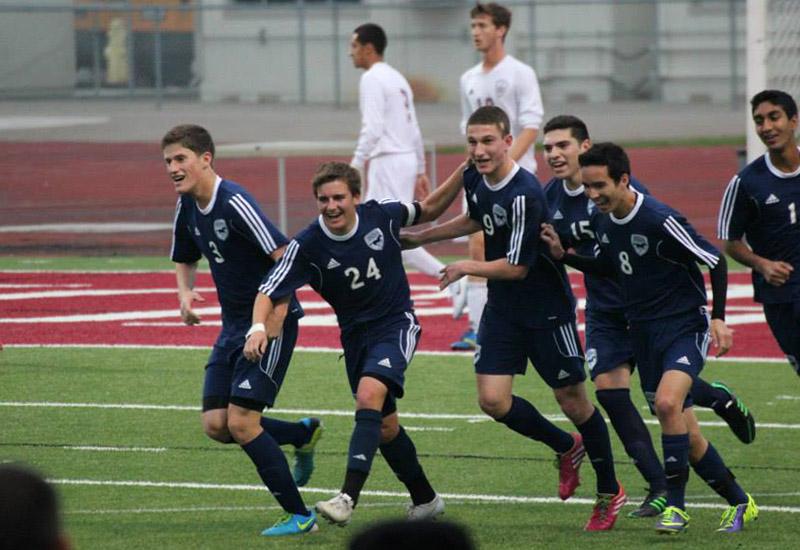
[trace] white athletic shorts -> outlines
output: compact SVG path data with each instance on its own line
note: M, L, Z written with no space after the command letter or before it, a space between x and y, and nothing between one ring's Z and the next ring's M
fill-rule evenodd
M417 173L417 159L414 152L406 153L389 154L377 156L369 161L367 177L367 191L364 200L396 199L409 204L414 200L414 190Z

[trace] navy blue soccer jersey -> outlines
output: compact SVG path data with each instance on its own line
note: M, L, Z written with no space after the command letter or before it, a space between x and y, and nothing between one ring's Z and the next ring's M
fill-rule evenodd
M177 263L193 263L199 260L201 255L207 258L221 305L223 321L250 323L253 305L261 280L275 263L269 255L289 241L265 216L251 195L238 184L218 177L215 184L213 197L205 209L200 209L194 199L187 195L179 197L174 221L171 260ZM293 298L290 312L295 315L302 315L299 303Z
M594 233L590 226L590 221L595 209L594 203L586 197L583 185L574 190L569 189L563 179L553 178L546 185L544 190L551 216L551 222L565 247L574 248L577 254L585 256L594 256L596 243ZM616 279L586 273L583 278L587 294L586 309L598 311L615 311L623 308L622 292ZM642 193L649 194L648 188L632 177L630 183L631 188Z
M641 321L657 319L697 309L707 304L704 281L697 262L714 268L719 260L719 251L699 235L681 214L651 196L637 193L635 206L625 218L619 219L610 214L594 214L591 226L599 245L599 258L613 266L619 280L628 320Z
M772 165L767 153L751 163L730 181L723 196L718 222L718 238L725 240L739 240L744 238L756 254L769 260L787 262L795 268L786 283L777 287L769 284L760 273L753 270L752 275L755 300L764 303L786 303L800 300L800 169L792 173L783 173Z
M293 238L281 260L264 280L259 291L275 300L306 284L310 284L334 309L340 327L344 330L391 315L411 311L413 306L407 277L402 264L399 234L401 228L415 223L419 215L416 206L395 201L368 201L356 207L357 221L350 233L340 236L329 231L321 217Z
M533 174L516 165L511 173L497 184L489 184L473 165L464 172L463 179L470 217L482 225L484 236L486 262L505 258L511 265L526 265L529 269L526 278L519 281L490 279L487 284L488 290L488 303L502 312L517 316L524 316L530 326L549 327L574 319L575 311L575 301L563 265L552 260L546 247L539 237L541 223L549 219L547 204L540 184Z

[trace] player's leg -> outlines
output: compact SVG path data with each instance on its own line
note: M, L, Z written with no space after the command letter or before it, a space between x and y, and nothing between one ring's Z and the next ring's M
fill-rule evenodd
M466 288L463 296L468 312L468 327L459 339L451 344L452 350L470 350L475 349L476 337L480 322L487 300L487 288L485 279L478 277L468 276L466 280ZM468 253L471 260L483 261L485 257L484 252L484 237L483 232L479 231L468 236ZM466 201L464 205L466 212Z
M223 444L233 444L234 440L228 430L227 423L228 419L227 414L233 370L227 359L232 350L219 344L222 334L212 350L205 368L202 401L202 422L204 433L210 438Z
M262 481L287 514L271 527L263 531L262 535L275 536L307 533L317 528L315 513L306 508L279 443L264 426L263 409L273 406L287 371L297 334L297 320L292 317L286 320L281 335L270 343L264 356L257 362L250 362L241 355L241 347L234 356L236 361L231 384L231 395L228 410L228 431L252 461ZM303 422L293 423L272 423L274 429L283 437L300 443L309 437L309 431Z
M738 439L746 444L752 443L756 433L756 426L754 418L750 410L744 403L728 386L721 382L709 383L698 377L693 384L691 392L694 405L712 409L721 418L728 424L731 430Z
M764 313L771 331L794 371L800 376L800 299L792 303L764 304Z

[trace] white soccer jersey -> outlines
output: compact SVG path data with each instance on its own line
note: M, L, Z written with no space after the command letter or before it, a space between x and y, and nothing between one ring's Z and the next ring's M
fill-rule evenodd
M462 108L461 132L465 134L468 117L478 108L487 105L494 105L503 109L510 119L512 136L516 138L523 129L530 128L538 129L542 123L544 112L538 81L533 69L510 55L506 55L497 65L487 72L480 63L463 74L460 80L460 92ZM536 168L533 146L517 161L522 167L535 174Z
M415 112L411 87L402 74L384 62L379 62L372 65L361 77L359 88L359 105L362 116L362 125L357 146L351 164L361 170L368 159L387 154L406 153L415 153L417 160L417 174L425 172L425 163L422 139Z

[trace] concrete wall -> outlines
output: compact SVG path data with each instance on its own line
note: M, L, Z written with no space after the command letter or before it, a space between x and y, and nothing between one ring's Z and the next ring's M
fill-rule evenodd
M28 12L10 12L2 11L0 15L0 91L64 89L74 87L76 78L75 65L75 45L72 11ZM48 6L64 6L63 0L37 0L37 5ZM0 8L4 5L20 5L19 0L0 0Z

